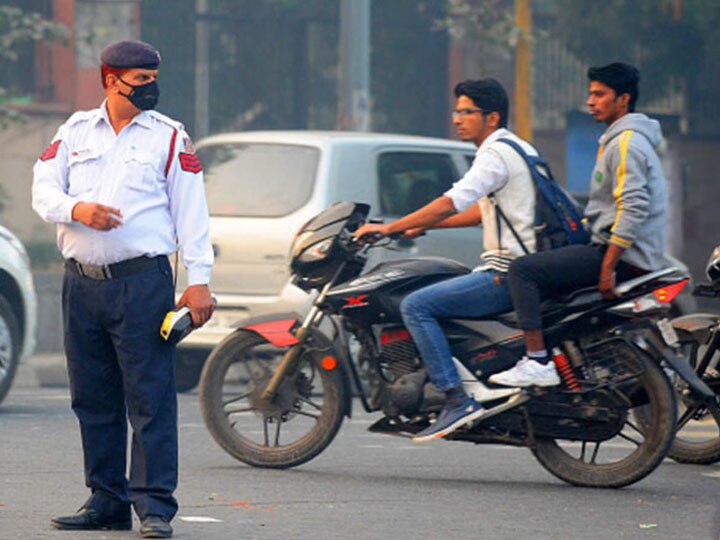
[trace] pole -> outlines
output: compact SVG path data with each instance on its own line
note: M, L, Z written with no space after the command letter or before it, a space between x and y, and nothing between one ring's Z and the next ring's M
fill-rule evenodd
M196 18L195 33L196 49L195 72L195 130L194 137L199 138L206 136L209 132L209 40L208 23L205 17L208 10L208 4L207 0L196 0Z
M369 131L370 127L370 0L341 0L340 11L340 27L339 50L340 74L338 88L338 111L337 124L338 128L356 131Z
M531 49L532 19L530 0L515 0L515 20L520 34L516 49L515 66L515 133L526 140L532 141L532 53Z

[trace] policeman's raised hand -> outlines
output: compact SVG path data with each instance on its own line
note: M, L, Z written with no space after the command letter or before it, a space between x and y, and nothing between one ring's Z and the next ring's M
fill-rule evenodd
M210 318L214 310L214 305L208 285L192 285L187 288L177 303L176 308L184 306L190 307L193 324L196 328L205 324Z
M104 231L111 230L122 225L122 214L119 209L107 206L97 203L83 202L79 202L72 208L72 217L73 221L77 221L93 229Z
M372 243L386 236L387 236L387 224L368 223L363 225L355 231L354 236L358 242L367 242Z

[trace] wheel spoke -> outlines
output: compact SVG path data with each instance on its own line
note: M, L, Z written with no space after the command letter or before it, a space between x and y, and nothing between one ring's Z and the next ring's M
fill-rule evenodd
M596 464L596 459L598 455L600 446L601 443L599 441L597 444L596 442L595 448L591 457L590 463L592 464Z
M630 420L626 420L626 425L630 427L639 434L644 436L645 434L641 429L632 422Z
M293 413L315 419L316 421L320 419L320 415L311 413L303 410L294 410Z
M274 446L277 447L279 446L280 432L283 421L279 418L278 417L276 424L275 434L274 441Z
M229 417L229 416L233 414L237 414L246 412L250 412L255 410L255 408L253 407L247 406L249 407L234 408L225 410L225 415Z
M630 442L631 442L637 446L641 446L642 442L637 440L630 436L621 432L617 435L624 439Z
M271 418L269 417L265 417L263 418L264 440L264 446L269 446L269 437L268 424L271 420Z
M697 405L693 407L688 407L677 422L676 431L677 432L684 428L693 417L699 408Z
M225 407L230 404L250 396L252 392L250 391L249 391L223 402L222 404L224 408Z
M581 451L580 458L579 458L581 462L585 462L585 457L587 445L587 442L585 441L584 440L581 444Z
M316 403L308 398L298 395L297 399L309 405L317 410L321 410L322 406Z

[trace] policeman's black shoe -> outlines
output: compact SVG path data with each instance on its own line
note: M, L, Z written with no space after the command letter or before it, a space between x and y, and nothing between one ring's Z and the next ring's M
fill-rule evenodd
M161 516L153 515L148 515L142 520L142 524L140 530L140 534L142 538L167 538L171 537L173 533L173 529L168 520Z
M120 514L108 515L102 514L91 508L81 508L76 514L69 516L65 516L53 518L50 523L52 527L62 530L132 530L132 521L130 509Z

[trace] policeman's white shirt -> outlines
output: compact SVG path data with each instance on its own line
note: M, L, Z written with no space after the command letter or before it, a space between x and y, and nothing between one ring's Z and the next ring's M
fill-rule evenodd
M489 135L477 149L476 155L470 168L465 175L443 194L451 199L458 214L474 204L481 198L489 195L501 189L507 182L509 178L509 172L505 163L497 153L489 150L489 146L500 138L511 138L516 141L518 137L505 128L499 128Z
M57 244L64 258L91 264L110 264L141 256L169 255L181 249L189 285L209 283L213 258L208 232L208 213L201 168L190 139L181 124L155 111L142 111L117 135L110 123L105 100L98 109L74 113L59 129L50 146L35 164L32 196L34 209L45 221L57 223ZM119 209L122 214L122 225L109 231L100 231L71 220L72 209L79 202L98 203ZM173 144L173 131L177 133Z

